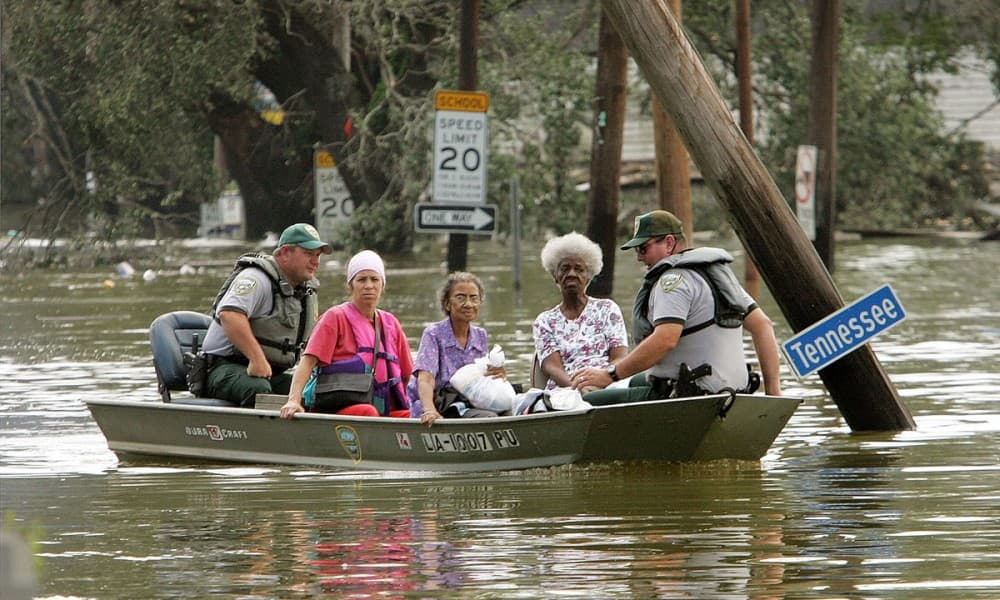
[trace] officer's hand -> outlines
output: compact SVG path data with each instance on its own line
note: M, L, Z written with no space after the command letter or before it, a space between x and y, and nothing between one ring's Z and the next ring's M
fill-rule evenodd
M270 378L272 375L271 365L266 360L260 361L251 359L247 368L247 374L252 377Z

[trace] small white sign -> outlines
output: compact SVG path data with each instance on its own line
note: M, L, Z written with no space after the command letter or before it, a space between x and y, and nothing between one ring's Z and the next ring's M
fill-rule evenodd
M815 208L815 187L818 150L816 146L808 146L804 145L798 147L795 181L796 213L801 225L809 240L815 241L816 237Z
M338 230L345 224L349 223L354 211L354 202L338 170L331 154L327 151L316 150L314 158L315 196L315 225L320 235L321 239L329 241L336 240L339 234Z
M438 91L435 97L436 109L434 135L433 200L439 203L484 203L486 199L488 132L486 111L488 106L488 95L478 92Z
M431 204L416 204L415 209L415 231L420 232L441 232L483 234L490 234L494 232L496 227L496 206L485 204L463 205Z

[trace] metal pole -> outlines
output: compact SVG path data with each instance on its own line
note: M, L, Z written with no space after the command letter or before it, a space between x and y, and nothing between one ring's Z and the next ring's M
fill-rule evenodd
M521 235L519 201L519 179L516 174L511 176L510 183L510 201L511 229L513 236L513 289L518 293L521 289Z

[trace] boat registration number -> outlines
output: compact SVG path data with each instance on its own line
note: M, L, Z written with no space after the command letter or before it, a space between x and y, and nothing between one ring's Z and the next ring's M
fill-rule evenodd
M425 450L430 453L465 452L479 452L516 447L520 445L519 440L512 429L504 429L487 432L441 433L421 433L421 439Z

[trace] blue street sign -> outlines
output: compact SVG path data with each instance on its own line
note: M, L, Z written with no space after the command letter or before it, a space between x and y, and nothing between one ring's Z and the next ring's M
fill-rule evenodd
M873 337L903 321L906 317L903 307L889 285L885 285L797 334L781 346L793 370L798 377L803 377L832 363L866 343Z

